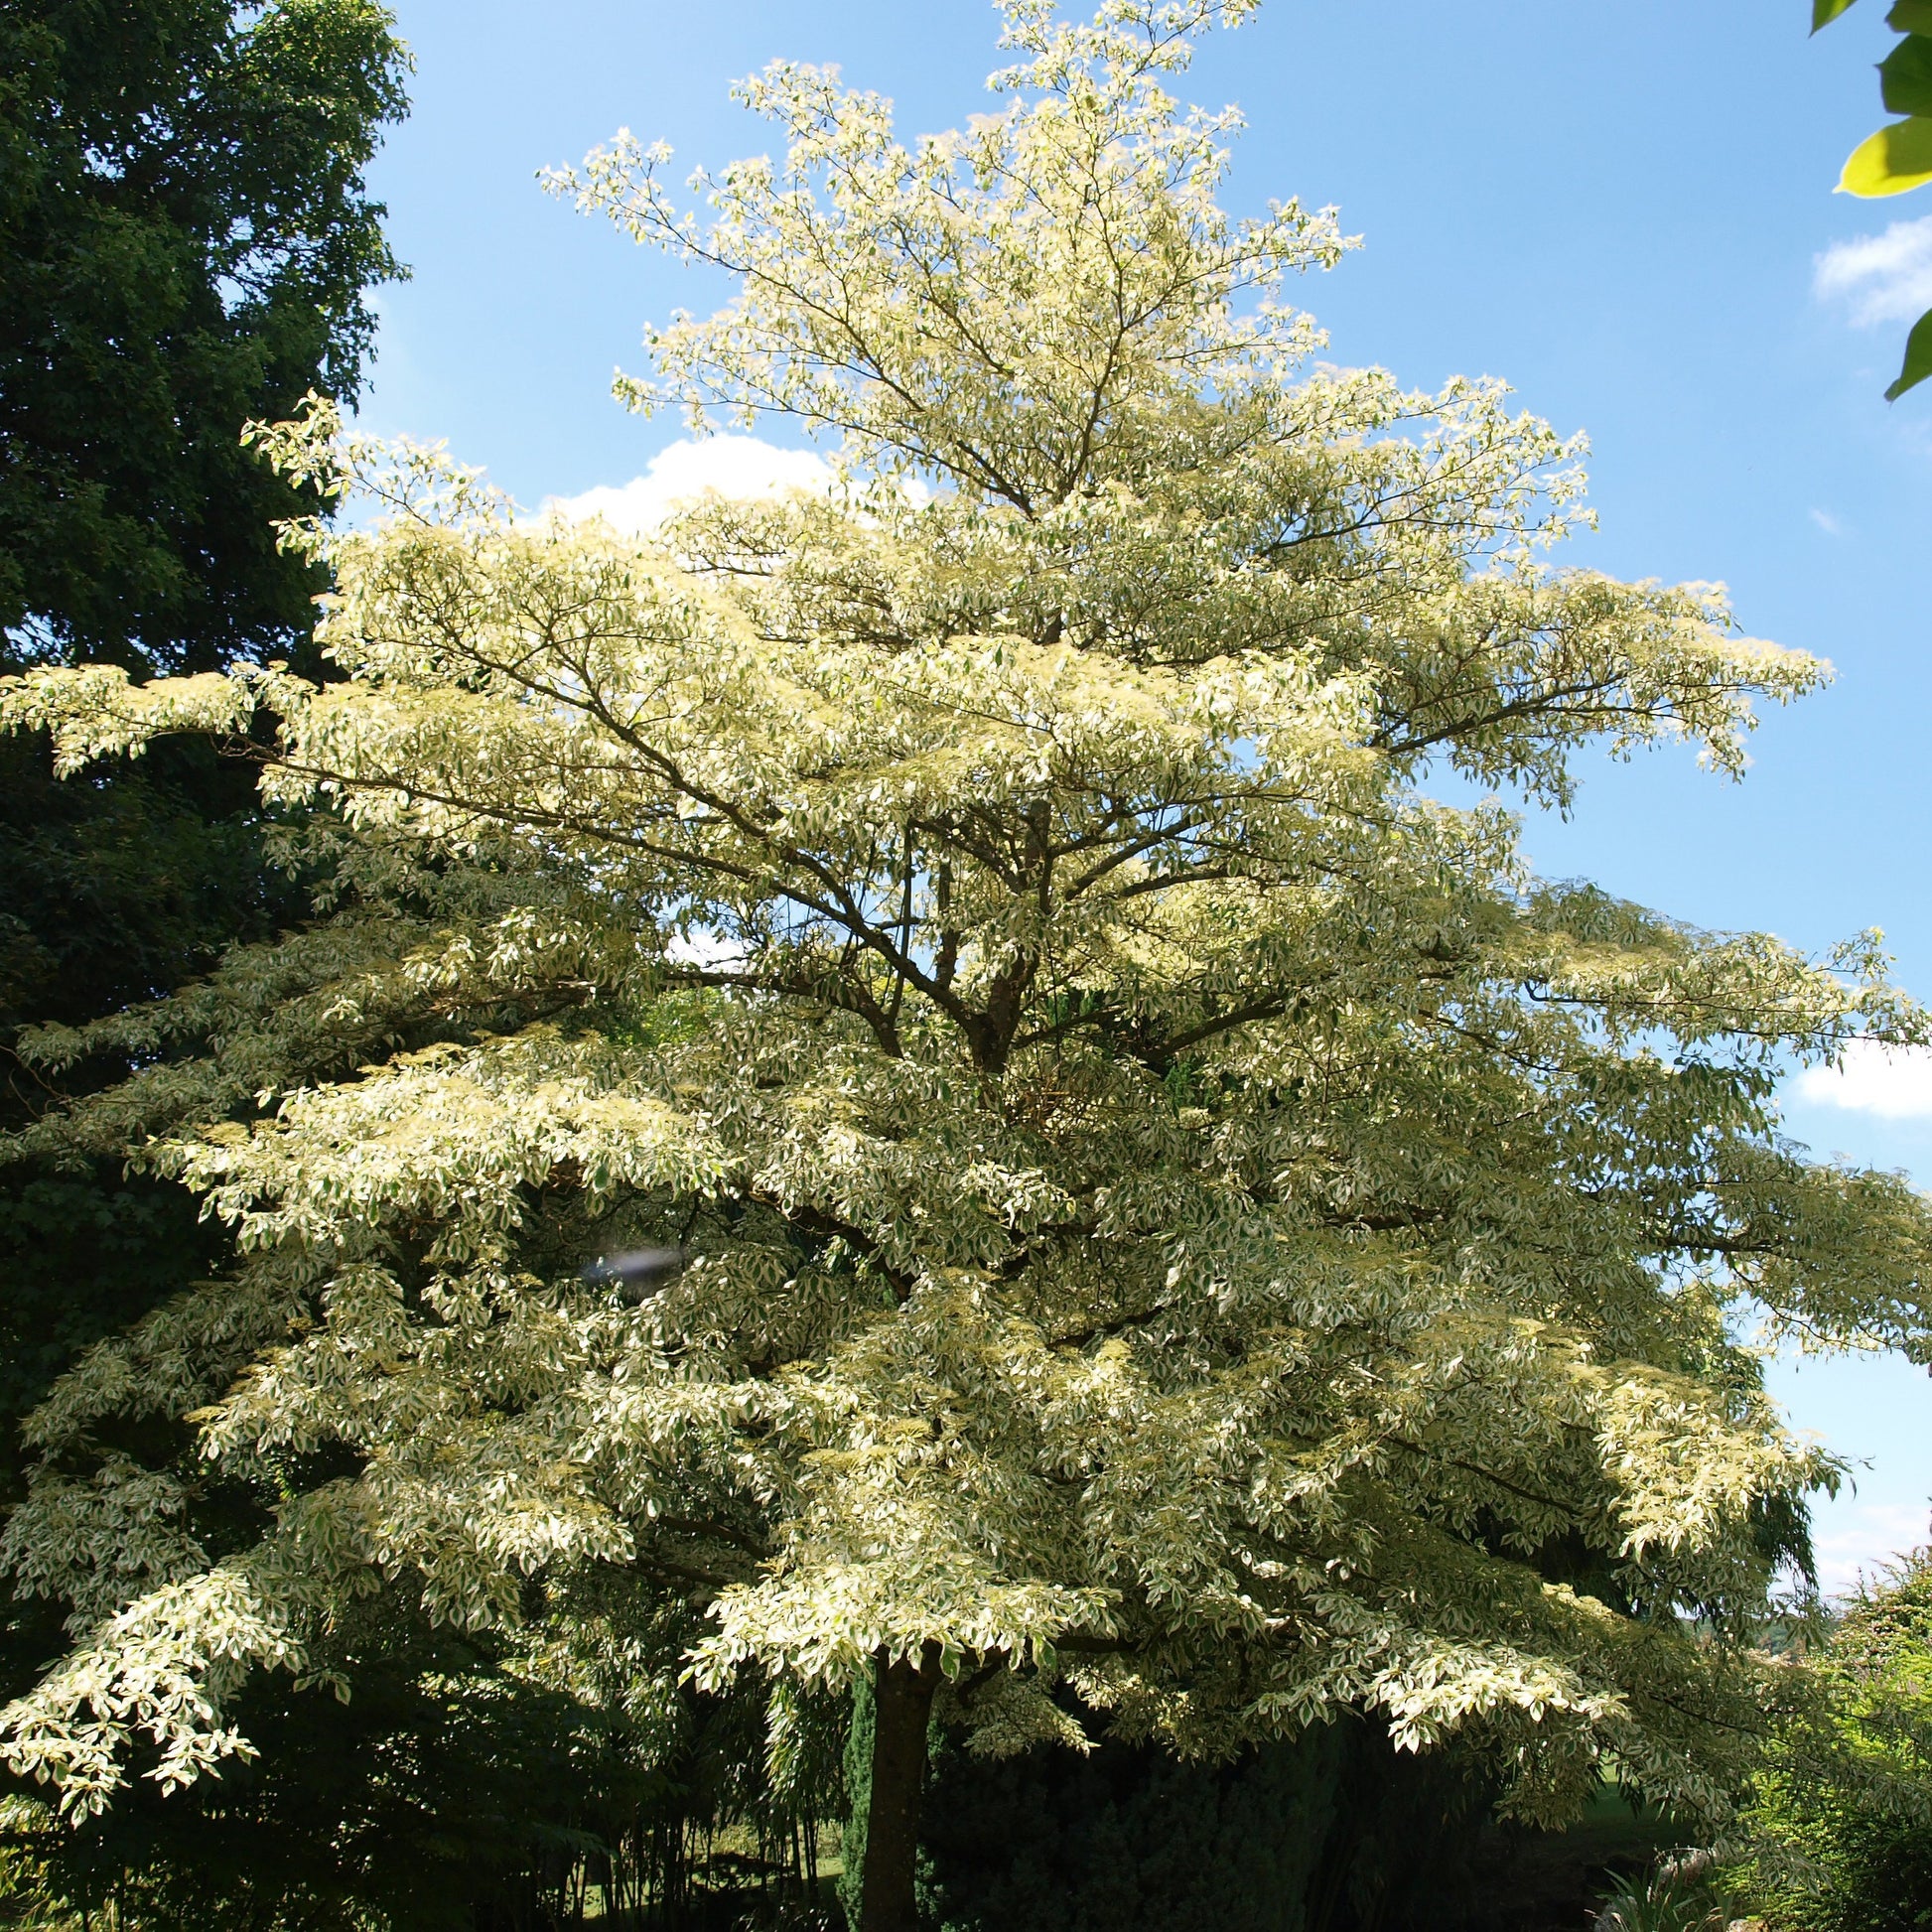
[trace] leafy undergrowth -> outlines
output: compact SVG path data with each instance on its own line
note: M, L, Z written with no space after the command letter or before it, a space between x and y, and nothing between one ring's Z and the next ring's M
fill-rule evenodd
M1601 1906L1593 1922L1593 1932L1725 1932L1736 1922L1714 1882L1715 1867L1711 1853L1701 1850L1678 1850L1659 1856L1645 1871L1621 1879Z

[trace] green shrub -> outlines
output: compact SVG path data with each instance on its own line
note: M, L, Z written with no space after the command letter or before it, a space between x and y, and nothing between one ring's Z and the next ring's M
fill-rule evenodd
M1725 1932L1731 1917L1715 1889L1712 1857L1707 1851L1692 1850L1662 1854L1645 1871L1620 1882L1604 1902L1593 1920L1593 1932Z
M1751 1880L1758 1908L1776 1932L1923 1932L1932 1926L1932 1548L1907 1557L1879 1587L1860 1594L1812 1665L1820 1695L1816 1710L1784 1727L1744 1820L1752 1835Z

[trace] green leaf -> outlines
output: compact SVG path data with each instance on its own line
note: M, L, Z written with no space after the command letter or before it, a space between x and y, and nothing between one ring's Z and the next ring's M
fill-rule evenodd
M1886 400L1894 400L1932 374L1932 310L1928 310L1918 320L1909 334L1900 374L1885 392Z
M1897 0L1886 16L1886 23L1893 31L1902 33L1932 35L1932 0Z
M1888 112L1912 116L1932 116L1932 38L1913 33L1900 42L1879 66L1883 103Z
M1863 142L1846 161L1838 190L1864 198L1879 198L1906 192L1932 179L1932 118L1913 117L1882 128Z
M1811 32L1814 34L1846 12L1856 0L1813 0Z

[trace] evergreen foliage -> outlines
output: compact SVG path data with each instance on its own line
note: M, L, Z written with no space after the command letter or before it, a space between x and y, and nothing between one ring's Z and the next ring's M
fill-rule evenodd
M1296 1744L1263 1747L1236 1769L1204 1770L1107 1747L1089 1757L1035 1762L1032 1756L991 1766L938 1761L926 1835L932 1865L928 1908L932 1923L946 1931L1100 1932L1135 1923L1157 1924L1173 1932L1309 1932L1308 1900L1321 1844L1332 1826L1332 1790L1323 1788L1316 1749L1329 1735L1317 1730Z
M857 1927L862 1923L862 1880L865 1863L876 1715L871 1679L862 1676L853 1686L842 1769L847 1805L841 1833L841 1865L836 1894L850 1926Z
M1909 1555L1882 1583L1860 1592L1811 1663L1822 1701L1781 1731L1744 1821L1756 1841L1754 1883L1759 1903L1776 1932L1919 1932L1932 1923L1932 1550Z
M360 179L382 124L402 112L403 51L374 0L283 0L258 8L223 0L150 0L136 8L92 0L16 0L0 20L0 629L29 654L204 670L289 642L320 583L312 561L277 550L274 522L312 506L239 445L246 421L289 414L312 387L345 399L356 391L371 334L367 287L398 272Z
M132 1072L14 1137L49 1160L126 1154L192 1187L236 1237L238 1262L86 1354L28 1420L37 1468L4 1542L17 1585L66 1608L72 1650L5 1713L7 1758L80 1819L120 1803L132 1775L189 1788L258 1749L240 1720L256 1672L317 1673L354 1605L400 1587L430 1622L545 1655L616 1589L609 1644L678 1626L694 1684L764 1725L770 1805L797 1808L853 1682L879 1691L867 1863L867 1932L908 1926L918 1725L927 1710L980 1758L1108 1735L1211 1759L1354 1711L1408 1751L1453 1742L1523 1818L1564 1818L1613 1773L1657 1800L1720 1815L1786 1681L1747 1641L1830 1459L1784 1433L1733 1324L1748 1307L1815 1340L1927 1348L1928 1207L1896 1177L1814 1163L1779 1132L1778 1079L1860 1037L1926 1038L1868 940L1815 962L1761 935L1714 935L1528 872L1506 810L1432 800L1433 770L1566 804L1585 749L1687 740L1736 773L1753 704L1811 690L1824 666L1738 635L1714 589L1623 584L1544 560L1577 514L1576 452L1486 383L1410 396L1382 373L1328 370L1285 280L1337 259L1333 223L1291 203L1241 223L1215 206L1233 118L1182 111L1164 90L1200 31L1248 6L1111 0L1087 26L1009 0L1001 111L903 148L881 101L789 65L745 84L787 145L713 180L708 228L667 197L658 153L619 144L573 182L638 235L736 273L731 307L660 331L638 402L789 413L839 444L830 493L689 504L647 537L524 516L436 453L345 438L326 405L264 439L295 485L365 491L368 521L290 532L336 582L320 633L337 681L253 666L139 683L110 666L39 671L0 687L5 722L51 733L68 771L189 732L258 747L266 806L310 816L278 841L322 880L314 926L232 954L202 988L27 1044L44 1067L121 1054ZM639 1295L583 1263L640 1246L678 1247L683 1271Z
M303 911L303 895L263 865L259 807L246 769L224 769L206 746L162 747L155 762L70 785L55 779L46 742L13 740L0 747L0 795L7 819L0 831L0 1040L10 1044L29 1025L80 1025L182 986L240 940L263 940ZM83 1164L16 1159L0 1173L0 1469L17 1466L16 1425L79 1352L221 1264L229 1249L220 1228L201 1223L193 1196L158 1177L125 1174L121 1159L108 1155ZM15 1131L75 1095L126 1077L126 1056L109 1054L53 1074L7 1051L0 1124Z
M1391 1932L1413 1925L1440 1932L1492 1924L1498 1901L1482 1894L1472 1858L1489 1791L1452 1752L1417 1756L1394 1751L1380 1726L1342 1720L1216 1763L1186 1763L1157 1748L1106 1741L1079 1755L1047 1746L990 1762L935 1725L920 1862L920 1924L939 1932L1109 1932L1128 1925L1169 1932ZM873 1736L873 1692L863 1680L855 1691L844 1767L849 1806L838 1894L851 1926L859 1926Z
M249 420L290 410L317 387L346 399L358 388L371 335L367 286L397 272L360 180L382 124L401 112L404 54L385 12L364 0L284 0L266 7L187 0L125 8L81 0L26 0L0 18L0 668L49 659L210 670L241 656L306 655L319 567L278 547L276 521L314 510L316 500L241 447ZM239 941L264 939L306 910L302 894L265 867L252 769L196 745L165 748L139 770L101 768L79 785L57 783L45 742L29 738L0 750L0 1035L9 1060L0 1125L16 1129L71 1095L126 1077L122 1054L70 1066L58 1082L11 1051L23 1027L81 1024L181 987ZM0 1178L4 1464L15 1460L14 1424L75 1353L205 1272L219 1252L177 1189L123 1176L117 1155L93 1166L16 1161Z
M364 0L160 0L134 7L83 0L23 0L0 13L0 665L109 660L141 670L202 669L278 654L317 666L307 642L323 572L277 546L275 522L317 504L241 447L243 426L320 389L346 399L359 388L371 339L367 286L396 272L360 178L383 124L401 112L405 56L386 12ZM238 942L263 942L309 910L302 885L266 865L253 766L195 743L165 747L136 766L101 766L79 784L57 781L44 736L0 745L0 1129L9 1134L130 1073L126 1052L82 1056L57 1071L14 1050L25 1029L86 1024L183 987ZM228 1237L176 1182L126 1172L123 1149L33 1155L14 1149L0 1182L0 1497L21 1495L20 1422L78 1355L232 1259ZM0 1601L0 1679L9 1694L28 1688L63 1643L63 1606L8 1587ZM205 1838L176 1848L185 1895L207 1913ZM78 1841L55 1863L85 1894L105 1869ZM168 1445L132 1421L116 1447L165 1455ZM121 1847L156 1823L120 1819ZM189 1806L167 1822L196 1837Z

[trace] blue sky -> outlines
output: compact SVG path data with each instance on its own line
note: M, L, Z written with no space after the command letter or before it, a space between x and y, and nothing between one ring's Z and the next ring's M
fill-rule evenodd
M1745 629L1834 659L1836 686L1764 725L1741 786L1714 779L1677 752L1592 770L1575 818L1529 828L1536 861L1712 927L1763 927L1809 949L1881 926L1906 988L1932 998L1932 912L1925 890L1932 645L1932 385L1886 406L1911 301L1932 306L1932 191L1876 205L1830 194L1842 158L1880 118L1871 65L1893 43L1874 0L1808 41L1805 1L1377 0L1270 0L1254 24L1209 42L1182 91L1248 114L1227 202L1245 211L1286 194L1337 207L1366 246L1298 294L1330 330L1333 360L1383 364L1418 386L1457 373L1500 375L1562 431L1587 430L1598 530L1571 557L1625 576L1726 581ZM703 8L651 0L398 0L399 25L418 57L413 119L391 137L373 175L414 281L383 293L380 352L364 424L448 442L526 502L628 483L680 434L675 423L627 416L608 394L614 368L640 369L643 321L716 306L727 293L541 194L533 178L626 127L676 148L677 170L766 150L765 129L730 105L726 83L776 56L839 64L850 81L893 95L907 133L946 127L983 108L997 23L987 0L717 0ZM1922 1372L1894 1360L1779 1365L1773 1382L1797 1423L1871 1465L1817 1524L1831 1583L1924 1535L1932 1477L1932 1393ZM1791 1095L1790 1127L1814 1146L1932 1179L1932 1072L1920 1066Z

